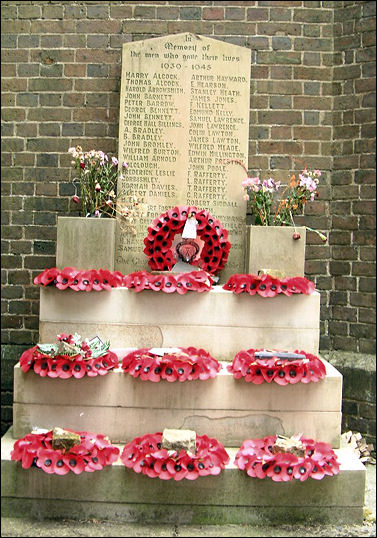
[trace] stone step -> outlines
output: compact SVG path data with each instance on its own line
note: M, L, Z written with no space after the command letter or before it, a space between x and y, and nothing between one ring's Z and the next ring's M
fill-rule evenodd
M78 475L71 473L64 476L48 475L38 468L22 469L21 464L10 460L10 454L14 441L9 430L2 440L2 516L15 517L23 516L80 519L87 518L124 520L130 522L143 522L192 524L219 524L223 523L246 524L282 523L301 522L306 524L317 523L335 523L361 524L363 517L366 471L364 466L350 449L336 450L341 465L339 474L318 481L310 478L303 482L276 483L269 479L261 480L249 477L232 464L237 448L227 449L231 459L225 470L218 476L201 477L193 481L184 479L178 482L150 478L125 468L120 461L100 471Z
M281 386L274 382L256 385L241 379L236 380L227 370L225 361L222 369L214 379L179 382L169 382L165 380L155 383L134 378L119 368L104 376L62 379L42 377L31 371L24 373L18 363L14 369L14 434L19 439L35 427L52 428L57 425L68 428L103 432L114 442L127 442L147 431L162 431L165 427L189 429L215 437L228 446L239 446L245 438L278 434L289 435L305 431L307 436L330 443L334 447L339 447L340 440L342 376L331 364L322 359L327 371L325 379L315 382ZM119 358L124 357L126 350L116 349Z
M163 293L146 290L138 293L125 288L116 288L110 291L75 292L69 289L62 291L52 286L40 289L40 342L55 342L56 335L62 332L71 333L77 332L83 337L99 336L110 341L113 348L130 347L187 347L192 346L204 348L218 360L231 360L239 350L251 348L298 349L317 354L319 349L320 309L320 295L317 291L310 295L299 294L290 296L280 295L273 298L266 298L246 294L236 295L219 287L203 293L188 292L184 295Z

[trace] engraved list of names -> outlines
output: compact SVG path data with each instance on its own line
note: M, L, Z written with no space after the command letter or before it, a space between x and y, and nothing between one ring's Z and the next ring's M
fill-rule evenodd
M241 186L244 173L242 167L234 163L227 163L227 159L239 159L247 165L248 147L250 69L250 53L248 49L201 36L187 33L141 41L123 45L119 141L119 161L129 161L129 167L120 187L136 194L141 202L147 204L149 213L136 224L136 234L126 233L118 226L115 268L125 273L148 268L143 242L148 226L156 216L176 205L194 205L200 209L208 209L215 218L219 218L228 232L232 246L226 267L222 272L223 277L244 270L245 223L246 207Z

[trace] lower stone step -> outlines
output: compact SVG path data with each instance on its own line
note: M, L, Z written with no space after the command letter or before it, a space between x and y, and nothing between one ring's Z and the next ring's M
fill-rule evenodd
M120 461L100 471L75 475L71 473L64 476L49 475L37 468L22 469L21 463L9 460L14 441L10 430L2 439L2 479L1 483L2 499L2 516L15 517L62 518L81 519L85 518L114 519L132 522L151 522L185 524L263 524L267 523L286 524L292 522L361 524L363 517L366 471L365 467L350 449L336 449L340 464L340 474L317 481L310 478L303 482L297 481L276 483L269 479L260 480L249 477L233 465L237 448L229 448L230 462L220 475L201 477L192 481L184 479L180 481L153 479L125 468Z

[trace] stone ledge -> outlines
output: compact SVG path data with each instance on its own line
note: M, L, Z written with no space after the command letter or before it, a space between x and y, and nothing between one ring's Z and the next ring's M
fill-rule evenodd
M104 376L62 379L43 378L30 371L24 374L19 365L15 365L14 416L13 432L17 438L26 434L34 427L51 428L57 425L74 429L99 430L109 436L115 442L127 442L147 431L162 431L164 427L194 429L200 434L208 433L229 446L239 446L251 431L256 438L274 434L292 435L298 433L305 426L307 435L329 443L334 447L339 447L340 437L342 375L326 361L326 378L316 383L288 385L283 387L275 383L254 385L242 379L236 380L224 367L214 379L170 383L165 380L156 383L135 379L118 368ZM124 350L115 350L120 358L125 355Z
M218 360L231 360L240 349L257 348L269 348L293 350L299 349L318 354L319 339L320 295L317 291L309 295L277 296L273 298L266 298L244 294L236 295L219 287L203 293L169 294L147 290L138 293L124 288L116 288L107 292L76 292L69 289L62 291L53 287L42 287L40 291L40 341L45 342L55 341L56 335L61 332L77 332L83 337L92 337L98 334L101 338L110 340L112 347L155 347L194 346L204 348Z
M9 431L2 439L2 515L15 515L22 505L22 513L38 517L75 518L92 515L97 518L111 518L115 516L128 521L198 523L247 523L260 524L265 522L282 523L297 521L329 523L362 523L365 489L366 469L349 448L336 450L341 463L340 473L334 477L327 477L319 481L309 479L304 482L276 483L271 480L252 479L232 465L236 449L227 449L232 460L219 476L201 477L194 481L183 480L179 482L151 479L127 469L119 461L112 466L95 473L84 473L78 476L71 473L65 476L47 475L35 467L24 471L19 463L10 461L10 452L14 441Z

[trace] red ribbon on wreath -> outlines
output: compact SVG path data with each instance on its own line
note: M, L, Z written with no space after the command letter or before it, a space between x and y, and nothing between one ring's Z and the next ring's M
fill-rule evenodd
M217 274L226 264L231 246L228 240L228 231L222 226L221 222L204 209L200 210L193 206L181 206L172 208L153 220L151 226L147 228L148 234L144 240L145 247L144 252L148 258L148 263L152 270L170 271L178 260L171 247L175 236L182 233L186 222L189 216L194 216L197 222L196 228L198 236L204 243L199 259L193 260L191 265L198 265L205 271L211 274Z
M120 457L121 460L126 467L132 469L137 473L141 473L152 478L158 477L163 480L173 479L177 481L184 479L194 480L200 476L218 475L229 461L229 456L222 444L214 438L210 438L206 435L196 436L196 454L191 454L182 449L179 453L175 452L171 454L168 450L161 447L162 435L161 431L153 434L147 434L136 438L125 446Z

